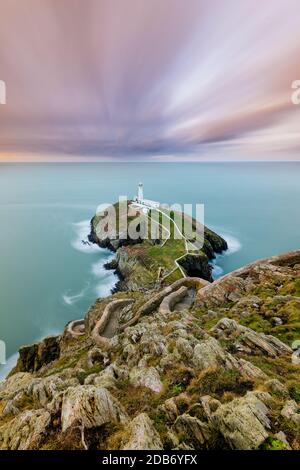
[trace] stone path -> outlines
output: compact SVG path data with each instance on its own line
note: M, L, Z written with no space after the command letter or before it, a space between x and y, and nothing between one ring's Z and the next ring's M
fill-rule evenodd
M111 301L105 308L101 317L97 322L92 332L92 339L95 344L100 347L110 347L110 339L118 332L119 328L119 315L121 310L126 306L134 302L133 299L116 299L118 300Z
M175 311L181 311L190 309L194 301L196 293L196 290L192 288L190 289L188 289L187 295L179 302L175 305L174 310Z

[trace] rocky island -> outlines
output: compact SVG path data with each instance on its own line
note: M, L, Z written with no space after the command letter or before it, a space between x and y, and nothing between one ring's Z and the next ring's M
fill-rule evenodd
M192 255L182 252L182 245L166 242L163 248L156 243L139 240L135 243L99 238L97 232L97 215L91 222L91 240L116 252L116 258L110 267L117 270L121 279L117 291L108 297L98 299L83 319L70 322L60 336L46 338L41 342L21 348L17 365L0 385L0 449L34 449L54 450L67 449L180 449L185 450L198 449L300 449L300 379L299 351L300 327L300 250L255 262L213 282L209 262L215 253L226 249L226 241L206 228L203 248ZM174 260L183 254L186 260L174 268Z
M102 222L103 214L96 214L91 221L91 233L89 237L90 241L97 244L103 248L107 248L116 253L115 259L110 263L106 265L106 269L114 269L118 275L120 280L116 290L135 291L152 288L158 285L165 285L187 276L198 277L212 282L212 268L211 261L219 254L228 249L227 242L220 236L205 226L201 226L199 222L183 213L178 215L190 226L190 231L198 231L199 236L197 241L199 248L187 240L184 236L175 238L176 226L173 221L177 214L164 212L157 220L161 227L158 238L140 237L133 239L126 233L121 233L121 221L119 216L117 220L116 228L114 223L110 232L109 227L104 233ZM132 201L127 201L128 210L124 215L130 223L135 222L138 227L147 219L153 217L153 209L145 214L138 206L132 210ZM119 204L115 203L113 207L118 215ZM163 239L163 230L168 232ZM162 215L167 215L164 221ZM125 229L128 233L128 224ZM117 236L114 232L117 227Z

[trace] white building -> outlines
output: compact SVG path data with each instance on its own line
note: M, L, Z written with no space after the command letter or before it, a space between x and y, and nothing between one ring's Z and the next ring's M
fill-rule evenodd
M143 193L143 183L139 183L138 187L138 191L137 202L142 202L144 198Z
M135 202L140 205L149 208L159 208L160 204L159 202L146 199L144 199L143 183L139 183L138 188L138 193L136 197L135 198Z

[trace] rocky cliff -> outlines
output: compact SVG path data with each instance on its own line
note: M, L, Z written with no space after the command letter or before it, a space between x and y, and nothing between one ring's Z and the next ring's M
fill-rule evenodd
M153 239L140 237L133 239L126 233L120 229L121 223L119 217L116 224L112 224L112 229L103 230L102 217L96 214L91 221L91 232L89 238L92 243L96 243L103 248L107 248L116 253L115 259L106 265L106 269L114 269L120 280L115 290L122 291L132 291L143 290L169 284L182 277L182 273L188 276L196 276L212 282L212 267L210 261L214 259L216 254L227 250L228 246L226 241L220 236L208 228L203 226L184 213L182 225L190 226L191 230L202 231L198 241L199 249L187 250L185 240L174 237L174 228L170 222L168 238L163 239L161 231L160 238ZM142 219L148 219L146 215L138 211L133 214L128 208L127 224L136 221L137 226L142 225ZM118 212L118 203L113 206ZM118 234L112 233L115 229ZM177 258L179 263L174 263Z
M300 250L251 264L212 283L193 277L179 279L169 285L142 291L119 292L107 298L97 300L83 319L70 322L61 335L21 349L17 366L0 386L0 449L273 449L300 449L300 374L299 355L300 323Z

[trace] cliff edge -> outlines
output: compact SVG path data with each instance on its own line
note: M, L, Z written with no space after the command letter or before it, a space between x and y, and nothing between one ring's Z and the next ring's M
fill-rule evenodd
M167 285L185 276L199 277L212 282L212 267L211 262L216 255L228 249L227 242L220 236L194 219L185 214L182 214L181 226L185 226L186 231L193 230L198 236L197 243L192 243L182 234L178 237L178 226L174 221L179 214L175 212L159 211L159 216L154 223L159 226L157 237L153 237L150 233L151 218L157 210L151 210L145 214L141 208L134 208L132 201L128 201L128 212L122 217L127 219L125 229L120 229L125 225L118 214L117 221L110 225L106 218L107 226L103 230L103 215L96 214L91 221L91 232L89 237L90 241L97 244L103 248L107 248L116 253L115 259L110 263L106 265L106 269L114 269L118 275L120 280L117 286L117 290L124 291L135 291ZM130 235L129 223L134 224L142 234L133 239ZM119 203L110 206L118 213ZM144 223L150 220L146 230Z
M299 386L300 292L300 250L253 263L212 283L198 277L182 277L169 284L145 290L118 292L105 299L98 299L83 319L70 322L60 336L48 338L39 343L21 348L17 366L0 386L0 449L7 449L245 449L300 449L300 390Z

